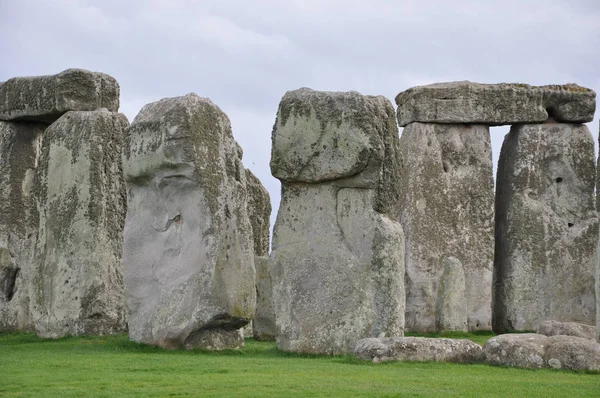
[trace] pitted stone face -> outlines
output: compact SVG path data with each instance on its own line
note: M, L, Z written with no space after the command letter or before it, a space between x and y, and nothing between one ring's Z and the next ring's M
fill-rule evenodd
M169 348L180 347L190 348L203 347L211 349L235 348L243 344L243 336L237 331L251 319L255 309L254 262L252 231L247 211L247 194L245 170L241 162L241 149L233 138L228 117L208 99L189 94L183 97L168 98L145 106L127 131L124 155L124 172L128 190L128 211L125 225L123 262L130 314L129 333L133 340Z

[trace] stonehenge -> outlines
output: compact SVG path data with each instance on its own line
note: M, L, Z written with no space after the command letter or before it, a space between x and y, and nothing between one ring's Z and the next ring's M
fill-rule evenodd
M404 315L404 238L400 224L394 220L392 212L397 196L397 178L400 171L398 152L398 135L391 103L383 97L364 96L354 92L320 92L304 88L286 93L280 102L272 137L271 173L282 182L282 197L274 229L270 263L277 330L277 348L286 351L333 354L350 352L359 338L403 335Z
M128 333L130 340L170 349L235 349L244 345L244 337L275 341L279 351L334 355L351 353L369 361L422 360L487 363L530 368L600 369L600 316L600 236L598 222L600 163L595 162L593 137L584 123L594 120L595 92L574 84L544 86L450 82L410 88L396 95L396 111L388 99L351 92L326 92L303 88L285 93L280 102L271 136L270 173L281 182L281 199L271 241L269 192L242 161L243 151L234 138L228 116L211 100L192 93L147 103L131 123L119 112L119 83L104 73L70 68L56 75L12 78L0 85L0 332L34 331L41 337L56 338L70 335ZM539 333L500 335L481 348L471 341L403 337L405 332L459 332L491 330L497 333L535 331ZM489 127L511 125L504 140L494 181Z

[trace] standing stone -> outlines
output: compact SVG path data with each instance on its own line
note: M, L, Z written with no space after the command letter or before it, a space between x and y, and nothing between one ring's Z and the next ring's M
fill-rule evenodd
M462 265L459 260L453 257L449 257L444 259L443 273L438 286L436 312L436 328L438 333L449 331L468 331L467 321L468 317L467 311L465 275Z
M121 271L122 231L125 213L125 188L123 182L121 162L122 135L128 123L124 115L103 110L68 112L46 130L35 182L35 191L40 217L39 233L35 253L35 273L32 286L32 311L37 333L44 337L57 337L68 335L117 333L126 330L123 283Z
M124 171L128 194L128 210L125 224L123 260L129 313L129 335L132 340L168 348L182 347L216 349L235 348L243 345L242 327L250 321L255 311L256 294L252 227L247 212L246 172L242 164L242 150L233 138L229 118L208 99L190 93L184 97L168 98L144 106L126 133L124 156Z
M79 69L68 69L58 74L47 76L23 77L12 78L0 84L0 120L25 120L52 123L67 111L91 111L103 108L116 112L119 107L119 86L116 80L107 74Z
M267 190L263 186L258 178L248 169L246 169L248 194L248 211L253 231L256 275L256 311L253 322L253 335L256 340L274 340L276 335L275 316L272 299L272 286L268 260L270 228L269 221L272 209L269 195Z
M45 124L0 122L0 331L34 330L33 321L30 312L30 286L33 270L33 253L38 227L38 215L33 193L33 183L35 171L38 161L42 134L46 128Z
M594 273L598 235L598 223L594 203L595 166L593 138L585 125L551 123L513 126L503 143L498 166L496 206L496 244L494 268L493 328L496 333L515 331L534 330L545 320L595 324Z
M277 329L277 348L286 351L334 354L351 352L358 339L383 335L402 336L404 321L404 236L400 224L391 217L398 195L398 177L401 165L398 155L398 133L391 104L383 97L363 96L356 92L334 93L302 89L286 93L280 103L272 138L271 173L282 182L282 198L275 226L270 262Z
M595 273L595 283L596 305L596 338L599 343L600 341L600 232L598 238L597 249L597 253ZM600 155L598 158L598 163L596 173L596 209L600 211ZM599 146L600 144L600 131L599 133Z
M406 328L411 331L432 332L436 330L436 318L446 317L446 314L436 314L440 279L443 273L444 259L453 255L462 265L465 277L468 330L489 330L491 326L491 290L494 242L493 231L494 193L492 163L489 128L481 125L452 125L411 123L404 129L400 139L401 157L404 161L404 170L400 177L401 191L397 208L397 216L400 220L406 236Z
M574 123L589 122L593 120L595 109L595 98L596 94L593 90L573 84L540 86L534 86L518 83L484 84L466 81L429 84L411 88L398 94L395 100L398 107L398 122L402 127L414 122L431 123L462 123L496 125L543 122L552 116L558 121Z

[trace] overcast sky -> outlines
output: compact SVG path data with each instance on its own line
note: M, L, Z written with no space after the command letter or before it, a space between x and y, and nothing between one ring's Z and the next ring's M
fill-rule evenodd
M231 119L234 135L243 148L245 165L253 170L270 192L274 207L272 223L279 203L279 182L271 177L269 169L270 137L279 101L286 91L303 87L331 91L355 90L365 94L381 94L393 101L396 94L412 86L444 81L469 80L487 83L520 82L537 85L573 82L600 91L600 0L361 0L142 0L0 0L0 81L16 76L52 74L74 67L109 73L121 83L121 110L132 121L143 105L166 97L179 96L191 92L210 98L226 112ZM496 163L506 128L493 128L492 145ZM598 120L588 125L596 139L598 135Z

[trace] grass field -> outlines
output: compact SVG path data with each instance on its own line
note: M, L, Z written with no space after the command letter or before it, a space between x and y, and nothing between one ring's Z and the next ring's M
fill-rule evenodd
M248 340L242 350L216 353L201 351L169 351L130 342L125 335L96 337L74 337L55 340L42 340L30 333L0 334L0 397L125 397L129 396L172 397L186 396L225 397L247 396L254 397L376 396L383 397L401 396L522 397L600 397L600 375L549 370L532 371L493 367L485 365L459 365L435 363L393 363L375 364L359 361L349 356L333 357L294 355L278 352L273 343ZM489 334L467 335L481 344L490 336Z

